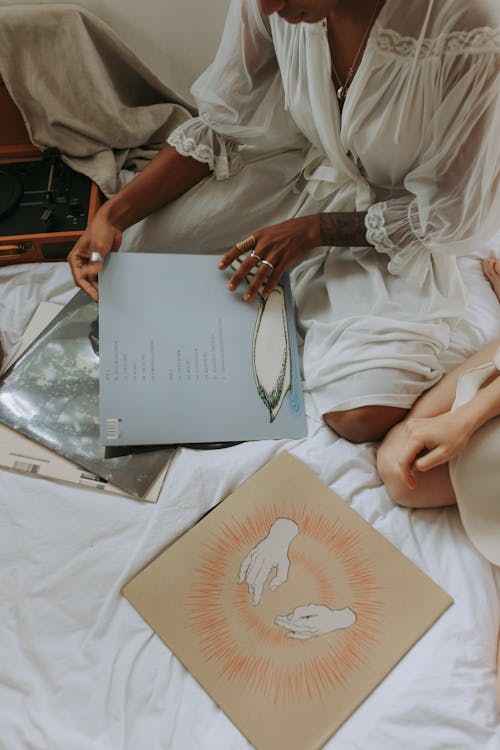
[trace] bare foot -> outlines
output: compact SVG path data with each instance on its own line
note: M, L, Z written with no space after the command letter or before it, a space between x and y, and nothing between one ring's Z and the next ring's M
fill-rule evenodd
M485 276L488 280L499 301L500 301L500 259L492 258L488 258L482 260L482 269Z

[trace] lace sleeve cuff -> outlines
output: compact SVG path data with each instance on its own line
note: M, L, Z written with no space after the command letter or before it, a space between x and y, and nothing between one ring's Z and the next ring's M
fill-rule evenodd
M377 252L386 254L389 258L388 270L391 274L400 275L404 270L411 276L420 278L425 274L430 258L430 250L419 236L416 228L419 224L416 204L408 198L405 197L386 202L376 203L369 207L365 218L365 222L367 242L376 248Z
M195 117L182 124L169 135L167 143L177 150L181 155L191 157L198 161L206 163L214 174L217 180L222 180L226 179L241 169L242 161L238 151L238 146L229 139L215 132L202 117Z

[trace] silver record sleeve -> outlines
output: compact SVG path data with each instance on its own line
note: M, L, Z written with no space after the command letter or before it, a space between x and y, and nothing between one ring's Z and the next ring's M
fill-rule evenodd
M0 422L52 450L137 498L143 497L174 452L175 448L147 449L122 447L118 450L106 448L100 443L99 416L99 352L98 307L84 292L79 291L0 379Z

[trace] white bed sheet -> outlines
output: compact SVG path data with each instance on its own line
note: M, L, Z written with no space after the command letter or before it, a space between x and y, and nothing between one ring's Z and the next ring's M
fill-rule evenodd
M120 588L171 542L281 450L289 450L405 554L455 598L454 604L326 744L327 750L498 750L500 746L500 722L494 699L496 648L500 617L499 574L476 552L466 537L456 509L412 512L391 503L376 473L374 445L349 445L309 414L309 436L304 440L249 443L217 451L180 450L174 459L156 506L0 471L0 750L245 750L251 746L121 595ZM74 292L67 264L43 264L0 269L0 330L5 349L10 354L40 300L65 303ZM478 337L500 336L500 315L476 260L464 260L477 303Z

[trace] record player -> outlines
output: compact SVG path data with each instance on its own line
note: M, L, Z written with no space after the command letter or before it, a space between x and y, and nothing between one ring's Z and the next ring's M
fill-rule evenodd
M17 263L64 260L95 214L102 200L98 187L88 177L73 170L64 163L58 150L53 147L42 152L32 145L21 115L3 83L0 78L0 215L0 266Z

